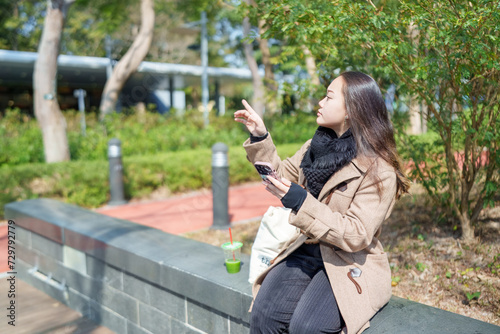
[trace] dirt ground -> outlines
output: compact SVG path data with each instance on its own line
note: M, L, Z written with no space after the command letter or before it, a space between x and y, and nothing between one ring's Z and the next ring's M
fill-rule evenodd
M445 222L440 217L440 213L434 211L427 197L419 186L414 186L412 191L397 203L391 216L384 224L381 240L388 254L392 272L392 282L394 295L463 315L500 326L500 202L495 207L483 210L480 223L476 228L477 240L471 244L463 244L460 240L460 229L453 226L453 222ZM231 227L233 238L244 243L243 252L250 254L252 244L258 229L260 221L252 221L236 224ZM186 237L219 246L228 239L228 231L203 230L185 234Z

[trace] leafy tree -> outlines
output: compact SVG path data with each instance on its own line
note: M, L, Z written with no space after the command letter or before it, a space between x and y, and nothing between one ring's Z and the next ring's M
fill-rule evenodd
M293 83L284 85L285 92L308 102L308 106L303 106L304 109L311 109L317 102L320 83L320 75L324 72L318 64L324 65L333 49L329 46L323 47L318 42L317 27L313 26L302 25L302 21L312 20L319 25L321 24L315 16L329 11L330 3L323 1L299 1L257 0L257 5L252 14L259 19L259 23L264 22L260 30L262 38L270 40L279 41L279 49L270 60L281 74L293 74L295 78Z
M224 1L202 0L178 0L174 1L173 8L170 10L176 21L172 21L171 30L173 34L177 34L176 38L180 38L189 43L180 48L172 44L172 48L187 50L186 49L189 45L191 49L189 54L186 53L180 61L174 61L189 64L201 64L200 50L201 46L200 20L202 12L205 12L207 17L207 31L209 60L209 66L223 67L227 65L224 56L228 53L235 51L234 46L229 45L228 36L234 29L233 24L235 20L227 20L227 14L235 7L227 5ZM185 24L193 27L188 31L184 28ZM191 35L194 39L185 40L187 34Z
M43 17L42 13L46 11L46 2L31 0L0 0L0 7L2 10L0 13L0 48L21 51L36 51L40 38L43 25Z
M128 0L118 1L92 0L79 0L74 6L65 28L62 49L63 53L78 55L103 57L107 56L105 44L106 36L110 37L112 43L111 58L116 59L121 59L139 34L141 23L140 1ZM180 33L178 28L184 23L184 15L176 10L175 6L169 1L155 1L155 15L153 37L149 51L144 59L150 61L156 61L176 63L184 62L191 63L199 58L197 53L187 49L188 45L193 43L198 33L194 31L185 30Z
M400 94L414 97L429 110L428 127L438 135L428 146L412 137L402 137L409 146L408 155L415 161L412 176L422 183L436 203L445 208L450 219L459 219L464 241L474 239L474 226L484 205L492 204L500 184L498 169L500 162L499 146L500 142L499 100L500 94L500 5L499 1L483 0L462 1L444 0L429 1L415 0L385 1L320 0L312 2L298 0L268 1L270 9L267 19L270 24L269 35L279 30L297 45L301 43L307 46L318 61L324 78L329 80L336 70L354 69L369 72L382 84L396 83Z
M265 106L265 102L264 89L262 80L258 71L258 65L254 55L253 47L252 42L250 36L251 26L250 19L247 14L243 19L243 30L244 38L243 46L246 59L252 75L253 90L252 105L255 111L262 117L264 110ZM245 0L246 4L250 4L250 0Z
M274 73L274 65L272 60L271 51L268 39L263 37L265 34L268 27L266 20L263 19L265 6L261 6L256 0L246 0L239 9L239 12L245 17L243 20L243 26L245 33L244 47L247 58L252 44L250 42L253 38L257 42L260 53L260 58L264 71L264 76L263 80L260 79L260 75L256 72L252 71L255 82L256 78L264 84L266 91L260 92L260 94L265 103L265 108L268 113L272 114L277 111L277 102L276 95L278 88ZM254 37L250 32L250 26L246 25L251 23L257 27ZM253 69L250 65L251 61L248 61L250 69ZM254 82L254 87L256 86Z

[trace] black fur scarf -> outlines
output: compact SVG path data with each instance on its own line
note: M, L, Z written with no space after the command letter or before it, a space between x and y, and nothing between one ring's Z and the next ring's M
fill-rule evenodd
M343 134L339 139L333 129L320 126L313 137L310 146L306 152L300 165L307 181L307 188L316 199L324 185L330 177L353 159L356 155L356 143L350 129Z

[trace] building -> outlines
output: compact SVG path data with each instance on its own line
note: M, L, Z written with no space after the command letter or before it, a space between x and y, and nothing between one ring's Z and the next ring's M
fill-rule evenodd
M135 105L140 102L148 104L153 102L161 114L167 112L172 108L182 112L186 107L186 99L184 89L189 86L201 86L202 67L193 65L148 62L144 61L129 79L123 89L120 98L120 105L126 107ZM78 109L78 100L74 93L78 88L86 91L85 103L86 109L93 107L98 108L107 76L113 65L109 58L61 55L58 58L58 66L57 89L59 103L62 109ZM37 58L37 53L6 50L0 50L0 110L10 107L17 107L33 113L33 97L32 81L34 64ZM224 113L224 96L231 94L234 85L240 83L251 83L251 73L249 69L207 67L209 81L215 88L211 95L219 112Z

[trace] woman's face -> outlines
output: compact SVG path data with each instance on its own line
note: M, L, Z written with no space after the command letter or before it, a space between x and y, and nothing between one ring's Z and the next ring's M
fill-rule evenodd
M333 129L339 137L347 128L344 122L347 114L346 110L345 101L342 89L344 84L344 81L342 77L337 77L328 87L326 96L319 103L320 108L317 114L317 124L321 126Z

